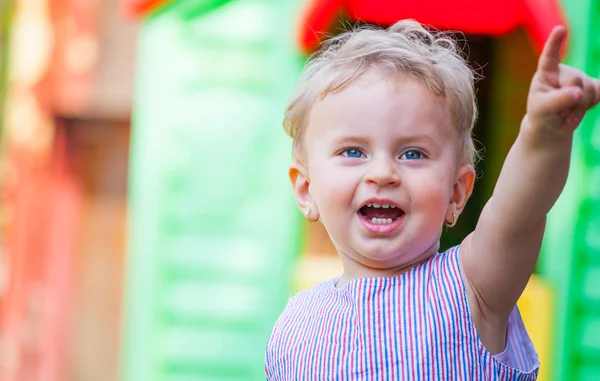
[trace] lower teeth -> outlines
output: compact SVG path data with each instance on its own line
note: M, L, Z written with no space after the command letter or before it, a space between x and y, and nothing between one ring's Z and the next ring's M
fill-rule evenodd
M372 223L377 224L390 224L394 221L390 218L372 218L371 221Z

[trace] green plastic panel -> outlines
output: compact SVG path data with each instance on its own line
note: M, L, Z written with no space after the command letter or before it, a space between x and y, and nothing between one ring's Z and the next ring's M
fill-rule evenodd
M133 124L130 187L130 220L122 379L126 381L200 380L239 381L264 380L264 349L273 324L289 297L291 267L299 251L301 218L294 203L287 175L291 154L291 142L281 128L283 112L291 89L301 69L302 59L296 52L292 33L297 2L282 0L258 0L220 1L181 0L171 2L145 20L140 34Z
M579 365L576 375L569 378L570 379L581 381L600 381L600 365L596 364L582 364L580 367Z
M600 380L600 111L596 108L589 112L575 136L571 172L565 190L550 214L539 270L550 281L555 291L555 324L553 348L554 356L552 375L554 380ZM563 5L569 22L570 36L567 63L583 70L591 76L600 77L600 0L564 0Z

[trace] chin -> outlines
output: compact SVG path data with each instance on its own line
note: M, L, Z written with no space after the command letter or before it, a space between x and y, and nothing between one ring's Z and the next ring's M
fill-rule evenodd
M404 257L401 250L394 250L389 248L389 246L384 248L375 248L363 250L361 252L361 256L375 263L384 264L389 264L391 265L400 261L403 261Z
M377 262L384 262L393 266L401 265L413 262L420 259L426 252L430 252L432 248L430 247L424 249L422 248L409 248L405 246L399 246L393 247L389 245L381 246L377 247L373 247L360 251L365 254L363 256ZM439 242L437 246L439 248Z

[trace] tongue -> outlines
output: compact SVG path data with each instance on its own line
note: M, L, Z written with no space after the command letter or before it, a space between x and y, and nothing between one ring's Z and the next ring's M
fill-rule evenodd
M377 218L390 218L394 220L402 215L402 211L397 208L377 208L365 206L365 207L361 208L360 212L368 219Z

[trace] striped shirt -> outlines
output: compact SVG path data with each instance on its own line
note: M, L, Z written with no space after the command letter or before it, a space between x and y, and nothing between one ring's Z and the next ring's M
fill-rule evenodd
M533 380L537 378L539 362L536 352L524 326L516 306L508 321L506 348L501 354L493 355L486 350L477 333L468 307L466 289L459 270L458 246L430 259L401 275L387 278L365 278L352 280L339 289L335 287L338 279L322 282L310 290L302 291L290 299L287 306L275 325L267 346L265 366L268 381L296 380Z

